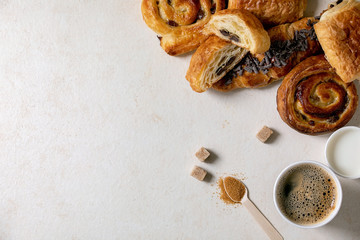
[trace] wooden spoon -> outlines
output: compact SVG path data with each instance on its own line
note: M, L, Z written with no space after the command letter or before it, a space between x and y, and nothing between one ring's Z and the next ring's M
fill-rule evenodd
M241 202L248 210L254 218L266 233L270 239L275 240L283 240L283 238L280 234L275 228L261 212L255 205L248 197L248 192L245 184L239 180L235 178L231 177L227 177L223 180L224 188L226 193L233 202L239 203Z

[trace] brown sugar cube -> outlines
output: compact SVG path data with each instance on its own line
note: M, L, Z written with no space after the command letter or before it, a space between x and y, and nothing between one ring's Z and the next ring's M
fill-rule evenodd
M207 171L197 166L194 166L191 171L190 175L195 178L199 180L200 181L202 181L205 177L207 173Z
M195 154L196 157L201 161L205 161L210 155L209 151L203 147L201 147Z
M269 128L266 126L265 126L257 133L256 137L262 142L265 143L270 137L273 133L273 131Z

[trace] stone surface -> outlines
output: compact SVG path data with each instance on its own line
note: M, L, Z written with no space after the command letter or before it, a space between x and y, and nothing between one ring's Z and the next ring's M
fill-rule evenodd
M0 213L0 240L28 240L53 239L57 240L122 239L208 239L247 240L268 239L244 207L233 208L225 205L216 195L216 180L225 174L243 174L252 200L286 239L357 239L360 234L360 209L357 201L360 197L360 182L355 180L342 180L344 194L343 203L338 216L328 225L316 230L300 229L286 223L276 211L272 194L274 182L281 170L293 162L310 159L325 163L324 148L329 134L318 136L307 136L294 131L283 122L276 111L276 94L280 81L262 89L245 89L225 94L211 90L201 94L193 92L184 77L192 54L179 57L169 57L160 47L156 34L144 24L140 10L140 1L98 0L1 0L0 5L0 189L1 196ZM200 142L216 153L216 159L205 167L213 176L206 182L198 182L189 176L189 170L197 161L194 157L194 149ZM263 144L253 135L264 122L280 133L271 144ZM325 8L327 1L309 1L309 7ZM349 124L360 126L359 109Z

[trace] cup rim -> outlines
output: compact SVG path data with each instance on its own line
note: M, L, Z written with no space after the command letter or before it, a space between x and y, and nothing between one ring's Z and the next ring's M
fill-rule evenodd
M339 212L342 202L342 198L343 196L341 184L335 173L328 167L320 162L309 160L305 161L299 161L291 164L284 168L278 176L275 182L273 190L273 198L274 204L278 212L285 221L293 225L301 228L310 229L320 227L325 225L334 219L338 212ZM320 167L329 173L333 178L336 184L337 188L337 196L335 208L327 218L320 222L315 224L308 225L304 225L298 224L293 222L284 215L280 209L278 205L276 194L277 187L281 178L283 177L286 172L293 168L303 164L312 164L316 165Z
M330 162L329 163L327 151L328 150L328 146L332 140L342 132L347 131L345 130L351 129L360 130L360 127L352 126L347 126L339 129L332 133L328 139L325 145L325 158L328 164L333 171L339 176L344 177L342 178L352 179L356 179L360 178L360 174L356 176L345 175L336 170Z

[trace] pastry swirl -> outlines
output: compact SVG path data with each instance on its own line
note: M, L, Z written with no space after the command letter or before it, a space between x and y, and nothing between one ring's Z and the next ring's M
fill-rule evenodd
M287 74L279 88L277 94L277 109L284 122L299 132L311 135L333 131L345 125L351 119L355 112L358 104L358 97L355 85L352 83L344 83L335 71L322 55L319 55L308 58L296 66L291 72Z
M208 35L202 31L205 25L210 19L212 14L220 10L225 8L226 0L143 0L142 2L141 9L144 21L149 27L159 35L160 43L161 47L170 55L179 55L196 49L201 43L205 41Z

